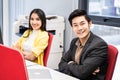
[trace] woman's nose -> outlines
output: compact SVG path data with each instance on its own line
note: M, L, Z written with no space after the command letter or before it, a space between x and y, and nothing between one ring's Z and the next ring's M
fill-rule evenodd
M33 20L33 23L36 24L38 22L35 20Z

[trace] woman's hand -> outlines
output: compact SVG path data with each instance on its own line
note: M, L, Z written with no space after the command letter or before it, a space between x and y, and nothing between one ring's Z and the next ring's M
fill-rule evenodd
M37 58L32 54L34 53L32 53L28 55L25 54L27 53L23 52L24 58L31 61L33 61Z

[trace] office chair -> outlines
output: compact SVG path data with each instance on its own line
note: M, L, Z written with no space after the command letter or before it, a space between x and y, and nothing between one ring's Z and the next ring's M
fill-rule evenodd
M24 59L21 53L16 50L13 49L0 44L0 80L28 80L28 75Z
M113 71L114 73L114 68L115 66L118 53L118 49L112 45L108 45L108 66L106 76L106 80L111 80L112 79Z
M47 63L50 52L51 47L52 43L53 36L52 33L48 33L49 37L48 44L47 48L45 50L43 59L44 65L45 66L47 66Z

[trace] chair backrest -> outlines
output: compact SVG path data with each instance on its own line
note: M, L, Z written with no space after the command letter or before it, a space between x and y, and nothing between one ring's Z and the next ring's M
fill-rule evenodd
M106 76L106 80L111 80L112 79L113 71L114 73L114 68L115 66L118 53L118 49L112 45L108 45L108 66Z
M28 80L28 75L27 70L24 59L21 53L16 50L13 49L6 46L0 44L0 80Z
M45 66L47 66L47 63L50 52L51 47L52 43L53 36L52 33L48 33L49 37L48 44L47 48L45 50L43 59L44 65Z

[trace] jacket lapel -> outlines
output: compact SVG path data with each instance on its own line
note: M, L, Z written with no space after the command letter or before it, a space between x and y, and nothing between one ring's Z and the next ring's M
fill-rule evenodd
M80 60L80 62L84 62L83 61L85 57L88 53L84 52L89 48L91 41L92 43L93 37L94 39L94 35L91 31L90 33L90 36L87 41L84 47L83 48L82 52L80 53L82 53L80 57L81 57Z

